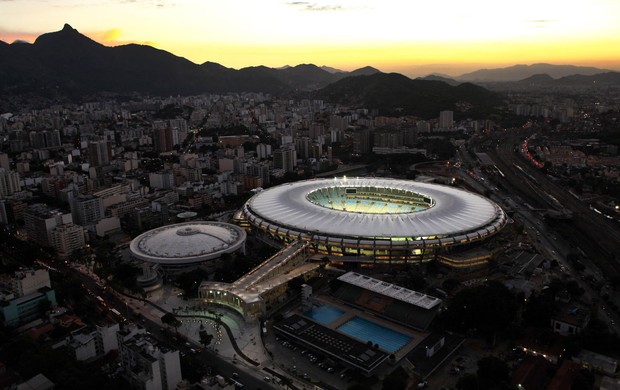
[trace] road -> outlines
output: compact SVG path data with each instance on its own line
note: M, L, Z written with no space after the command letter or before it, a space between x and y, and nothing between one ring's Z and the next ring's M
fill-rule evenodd
M100 296L104 298L106 305L110 308L114 308L131 321L136 318L140 325L157 338L176 347L184 355L192 355L206 365L214 367L215 371L229 380L232 385L236 382L242 384L244 389L274 389L278 387L273 383L268 383L265 379L268 374L244 366L240 359L227 359L206 348L180 338L175 339L170 336L171 332L159 321L155 321L149 317L141 314L141 309L146 306L144 302L128 298L116 293L105 291L99 286L94 276L71 268L72 272L81 280L86 289L90 290L94 296ZM234 372L236 378L232 377ZM197 351L202 348L202 352Z
M489 148L486 151L503 172L509 189L524 199L533 203L534 207L546 206L546 208L551 208L549 201L539 194L544 193L551 195L565 208L572 212L572 222L566 224L575 239L571 241L579 246L605 275L609 277L620 274L620 260L618 256L620 252L620 231L616 225L604 217L590 210L589 205L583 203L574 197L563 187L555 183L539 170L532 167L513 151L513 145L518 143L521 134L516 132L506 132L504 136L496 140L498 146ZM514 164L521 166L523 170L536 179L536 185L538 193L532 191L528 178L523 176L514 166Z

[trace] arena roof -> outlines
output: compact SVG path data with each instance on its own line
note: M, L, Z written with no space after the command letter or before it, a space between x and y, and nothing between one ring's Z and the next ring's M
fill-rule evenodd
M479 237L498 230L506 223L506 215L497 204L482 196L453 187L405 180L381 178L336 178L303 181L285 184L267 189L254 195L245 205L244 212L251 223L269 229L287 230L293 234L323 236L380 239L400 238L415 239L430 239L449 237L454 241ZM418 211L396 212L338 210L310 201L308 195L316 191L334 187L352 191L355 188L368 190L377 189L387 194L391 191L421 195L429 204Z
M246 234L244 230L237 226L221 222L209 221L193 221L165 226L151 230L136 237L130 244L130 250L134 256L144 261L168 265L175 265L192 264L219 257L223 254L234 252L242 247L246 238Z

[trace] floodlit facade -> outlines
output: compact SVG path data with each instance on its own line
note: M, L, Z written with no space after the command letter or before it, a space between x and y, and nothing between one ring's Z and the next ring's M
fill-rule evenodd
M264 190L253 196L243 207L243 214L251 228L277 242L285 243L297 240L309 242L311 251L332 256L340 257L344 260L363 262L392 262L425 261L433 259L438 252L444 252L454 247L476 243L493 235L501 230L508 221L507 215L497 204L482 196L453 187L405 180L381 178L360 178L350 179L342 178L311 180L285 184Z

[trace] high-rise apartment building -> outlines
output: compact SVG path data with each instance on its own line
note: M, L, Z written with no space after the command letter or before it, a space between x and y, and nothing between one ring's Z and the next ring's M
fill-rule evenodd
M453 127L454 125L453 115L453 111L445 110L447 111L442 111L439 113L438 126L439 128L444 129L448 129Z
M103 140L101 141L90 141L88 144L88 152L91 166L95 166L96 167L109 165L110 162L111 150L110 151L111 146L108 141Z
M55 227L50 233L52 244L60 258L68 258L74 251L85 247L86 243L84 229L81 225L67 224Z
M371 130L367 128L363 128L353 134L353 149L354 153L362 154L371 152L372 146L372 134Z
M155 148L158 152L165 152L172 151L175 145L179 144L179 129L177 128L165 127L167 128L158 128L154 129L153 140Z
M294 147L288 145L276 150L273 153L273 160L274 168L278 169L282 169L287 172L293 172L296 165L297 157Z
M19 174L17 172L11 171L0 167L0 198L3 198L21 190L21 186Z
M272 148L270 144L266 144L260 143L256 145L256 149L257 157L260 159L265 159L271 156L272 154Z
M28 236L28 239L42 246L51 246L50 233L56 226L73 222L72 219L71 213L64 214L59 209L51 209L44 204L32 204L24 214L25 230Z
M174 189L174 173L171 171L161 171L159 172L153 172L149 174L149 184L151 188L158 189Z
M74 223L82 226L93 225L105 217L104 211L103 200L101 197L90 195L81 195L71 200L71 212Z
M10 171L10 161L9 157L7 153L0 153L0 168L2 168L8 171L9 169Z
M310 138L308 137L303 137L295 139L295 149L297 153L297 156L304 161L311 157L311 148L312 142Z
M430 133L431 129L430 123L425 121L418 121L416 124L417 132L420 133Z

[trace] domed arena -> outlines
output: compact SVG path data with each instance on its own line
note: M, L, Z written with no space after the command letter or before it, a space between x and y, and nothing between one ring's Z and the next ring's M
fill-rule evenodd
M213 221L193 221L165 226L154 229L137 236L130 244L130 251L134 257L148 263L157 264L165 270L173 272L187 269L210 260L216 259L227 253L232 253L245 248L246 232L238 226L226 223Z
M449 186L386 178L336 178L303 181L285 184L267 189L256 194L244 204L243 215L253 229L273 241L285 243L297 240L309 242L311 250L317 253L340 257L344 260L363 262L387 261L394 262L431 260L438 252L445 252L455 247L477 243L495 234L504 227L508 219L504 211L494 202L482 196Z

